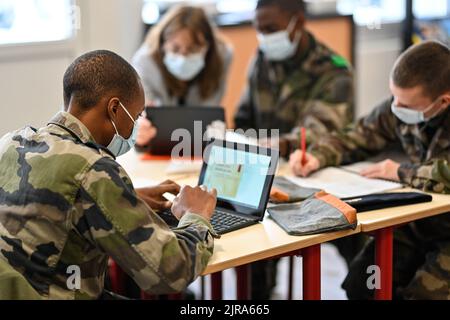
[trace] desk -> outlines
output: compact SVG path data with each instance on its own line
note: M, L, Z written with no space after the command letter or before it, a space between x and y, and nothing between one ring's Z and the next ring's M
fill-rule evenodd
M375 299L380 300L388 300L392 299L392 280L393 258L393 232L395 228L404 224L417 220L434 216L440 214L450 212L450 195L432 194L433 198L433 202L372 211L358 214L358 222L360 223L362 232L374 232L376 245L375 261L376 265L380 267L381 275L381 288L375 291ZM410 189L396 190L406 192L417 191Z
M248 274L245 269L250 263L270 258L289 255L303 254L303 299L320 299L320 244L360 232L360 225L354 230L350 230L306 236L290 236L273 221L266 217L262 223L248 227L223 235L221 239L215 240L214 253L203 275L210 274L218 279L221 271L235 267L240 268L238 274L238 281L247 281ZM132 151L118 160L128 173L132 180L141 179L147 179L158 182L169 178L178 182L176 183L193 185L197 183L198 173L182 175L166 175L165 172L168 161L141 161L139 156ZM238 284L238 290L237 299L248 298L248 291ZM288 171L287 165L281 165L278 173L282 174Z
M381 271L381 288L375 292L375 299L392 299L392 293L393 229L403 224L443 213L450 212L450 195L433 194L433 202L372 211L358 214L358 227L353 230L299 237L289 235L270 219L265 218L262 223L223 235L221 239L215 241L215 248L213 256L203 274L210 274L214 275L223 270L235 267L244 267L250 263L265 259L286 255L298 254L300 250L303 256L304 271L303 276L303 293L305 299L320 299L320 248L320 244L361 232L375 232L376 242L376 262ZM181 184L196 185L198 174L174 175L165 175L168 161L141 161L139 156L134 152L130 152L118 160L129 174L132 179L147 179L158 182L167 179L172 179ZM283 175L288 174L289 170L285 164L281 164L278 174ZM245 297L246 292L238 292L238 298ZM409 188L395 191L414 191Z

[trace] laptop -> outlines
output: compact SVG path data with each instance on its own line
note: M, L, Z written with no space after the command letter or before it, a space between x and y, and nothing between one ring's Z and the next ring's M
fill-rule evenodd
M211 220L212 225L218 234L223 234L256 224L263 219L266 209L279 157L278 150L267 149L258 146L235 143L227 141L215 140L206 147L203 165L200 175L198 185L205 185L209 191L213 188L217 189L217 205ZM166 213L161 216L170 226L176 226L178 222L175 217L171 217Z
M150 107L146 108L147 117L157 129L157 134L152 140L150 144L150 153L154 155L171 155L174 147L181 144L189 146L190 156L201 157L204 149L210 140L204 141L203 137L209 126L218 122L224 126L225 122L225 113L223 107L207 107L185 106L179 107L165 106L159 107ZM189 140L185 141L178 134L189 134ZM186 148L175 155L179 156L189 156L185 154Z

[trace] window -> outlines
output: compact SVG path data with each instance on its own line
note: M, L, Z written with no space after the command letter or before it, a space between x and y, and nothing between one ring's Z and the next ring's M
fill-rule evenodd
M405 0L394 0L396 1L388 0L337 0L337 11L342 14L353 14L356 25L379 27L379 25L387 23L397 23L402 21L405 17L405 12L406 4Z
M450 0L434 0L432 6L429 0L415 0L413 3L413 8L414 16L419 19L429 19L442 18L449 17L450 13Z
M256 7L257 0L218 0L214 1L208 0L191 0L187 1L173 0L143 0L144 6L143 4L142 17L145 24L153 24L158 21L162 13L166 11L171 6L175 4L185 4L201 6L205 9L207 13L212 15L225 14L238 14L244 12L251 12L253 13Z
M425 40L438 40L450 46L450 0L437 0L433 1L433 5L431 6L428 1L420 0L415 0L413 8L415 18L414 22L413 41L415 43Z
M69 39L74 35L79 15L77 7L73 5L73 1L69 0L0 0L0 45L57 41Z
M354 18L356 23L364 26L376 23L380 24L385 23L396 23L400 22L405 18L406 12L406 0L401 0L337 0L337 9L339 13L348 14L354 14ZM413 0L413 7L415 18L421 19L440 18L448 17L450 13L450 0L433 0L432 2L429 0Z

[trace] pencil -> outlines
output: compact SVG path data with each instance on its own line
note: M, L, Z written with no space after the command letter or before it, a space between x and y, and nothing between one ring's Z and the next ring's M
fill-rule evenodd
M302 155L301 162L301 163L303 167L306 163L306 130L303 126L301 129L301 137L300 139Z

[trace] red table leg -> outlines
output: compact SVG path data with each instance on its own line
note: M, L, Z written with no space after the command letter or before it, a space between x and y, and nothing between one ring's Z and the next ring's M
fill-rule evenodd
M222 272L219 272L211 274L211 299L214 300L222 300Z
M250 269L250 265L248 264L246 265L240 266L235 268L236 270L237 286L237 290L236 297L237 295L237 300L250 300L251 296L250 292L251 284Z
M321 253L321 249L320 244L303 249L302 251L303 263L303 300L321 300L321 259L320 255Z
M111 283L111 288L113 292L121 295L126 295L125 288L126 275L125 273L115 261L111 260L108 262L110 263L109 272Z
M141 291L141 300L158 300L158 297L154 295L145 293L144 291Z
M393 266L393 227L389 227L376 231L375 236L376 245L375 252L375 258L376 264L380 269L380 273L381 285L380 289L375 289L375 300L392 300L392 288Z
M167 299L170 300L185 300L185 296L183 292L181 293L179 293L167 295Z

